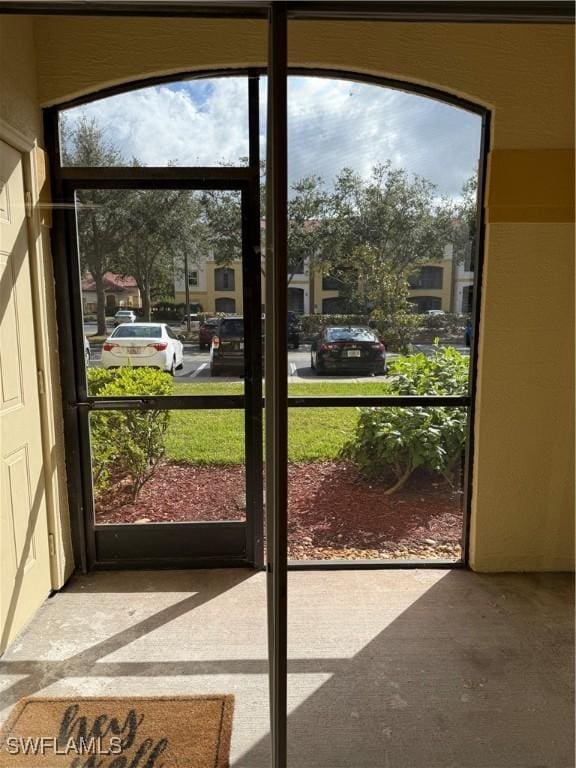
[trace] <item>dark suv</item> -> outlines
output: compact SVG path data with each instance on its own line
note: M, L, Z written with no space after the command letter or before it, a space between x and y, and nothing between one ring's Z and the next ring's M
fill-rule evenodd
M210 362L210 371L212 377L228 373L235 375L244 375L244 317L223 317L218 319L214 334L211 341Z
M240 376L244 373L244 317L233 316L219 318L212 337L210 356L210 371L212 377L227 373ZM299 348L301 328L297 315L293 312L288 312L288 332L287 337L288 345L295 349ZM265 318L262 316L262 348L264 351L264 334Z

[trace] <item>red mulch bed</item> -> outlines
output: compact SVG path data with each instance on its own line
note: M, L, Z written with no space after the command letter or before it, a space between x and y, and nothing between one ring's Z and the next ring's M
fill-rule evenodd
M294 464L289 466L289 556L293 559L355 559L378 558L413 559L459 559L461 546L463 494L445 482L424 473L415 474L403 489L390 496L384 496L382 485L362 478L352 464L340 461L332 462ZM129 488L119 482L98 500L96 506L96 523L132 523L243 520L245 516L244 467L236 465L198 466L165 462L142 489L136 502L130 501Z
M242 465L223 465L207 466L166 462L161 465L150 480L145 484L134 502L130 498L130 486L121 482L113 486L96 501L96 523L135 523L245 520L245 471Z

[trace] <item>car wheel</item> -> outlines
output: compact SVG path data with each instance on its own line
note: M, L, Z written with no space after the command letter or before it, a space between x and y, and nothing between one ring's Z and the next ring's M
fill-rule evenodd
M172 362L170 368L168 369L168 373L172 376L176 375L175 374L176 366L176 361L175 356L172 360Z

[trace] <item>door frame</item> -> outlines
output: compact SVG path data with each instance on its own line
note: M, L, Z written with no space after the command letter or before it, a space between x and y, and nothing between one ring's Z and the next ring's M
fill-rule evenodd
M477 214L478 234L475 244L475 286L472 316L474 339L470 352L471 358L469 389L465 396L380 397L290 397L283 391L277 407L281 409L298 407L417 406L433 407L448 406L469 408L463 489L464 493L463 552L461 560L416 561L412 560L328 561L290 561L288 568L292 570L313 569L434 568L467 568L469 556L469 539L472 498L475 407L484 245L484 205L487 165L490 143L491 112L488 108L459 96L428 86L376 75L317 67L289 67L284 60L280 82L289 76L308 75L354 81L401 90L431 98L478 115L483 120L479 161ZM185 79L199 79L230 76L246 76L253 85L249 95L249 166L238 168L142 168L137 170L124 167L106 169L106 176L116 185L131 187L130 179L149 180L161 187L169 177L181 183L184 176L202 181L212 178L212 187L226 175L236 183L250 178L256 194L256 179L260 177L258 80L261 75L268 74L269 112L274 98L278 100L277 88L270 86L273 68L239 67L234 69L208 70L173 73L107 87L45 110L45 134L55 169L52 183L62 187L75 182L82 176L84 185L102 186L103 169L60 168L57 117L58 111L135 89ZM272 297L271 289L267 287L266 304L272 308L268 314L273 318L280 310L280 296ZM281 249L272 247L268 238L273 227L272 223L267 229L267 262L273 266ZM266 460L269 478L273 477L271 455ZM58 232L54 231L53 253L58 251ZM285 497L287 485L277 489L276 497ZM268 338L274 337L276 346L280 343L273 332L271 319ZM268 172L268 190L272 190L272 174ZM267 390L267 396L272 410L272 392ZM272 210L273 196L269 193L268 207ZM77 498L77 491L71 490L71 498ZM272 532L272 522L268 520L268 531ZM277 280L285 279L277 270ZM281 337L285 330L279 327L278 333ZM81 554L77 540L75 551ZM267 270L266 284L272 270ZM63 389L66 374L63 370ZM60 246L62 254L67 248ZM286 22L291 14L286 12ZM78 355L81 347L77 342Z
M245 167L139 167L85 168L61 166L58 133L58 114L63 105L45 110L45 136L54 164L52 185L55 208L52 246L56 287L69 501L73 531L76 566L83 571L112 568L243 567L264 568L263 509L262 369L261 306L259 107L259 75L251 72L248 76L249 164ZM90 397L86 389L80 275L75 217L75 191L89 189L130 189L233 190L241 194L242 260L245 329L245 390L243 395L180 395L126 399ZM246 520L137 525L98 525L94 522L89 427L89 412L100 410L182 410L207 409L243 409L245 414Z

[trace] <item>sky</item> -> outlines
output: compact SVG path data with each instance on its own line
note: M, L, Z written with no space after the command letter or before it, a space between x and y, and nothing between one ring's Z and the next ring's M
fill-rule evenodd
M426 97L376 85L318 77L291 76L288 90L289 130L289 170L290 184L307 175L321 175L329 189L331 180L345 166L366 177L374 165L389 160L409 173L423 176L437 186L437 194L458 197L463 183L476 170L480 151L481 117ZM95 119L103 126L107 139L121 150L128 163L135 156L145 165L216 165L223 162L239 164L238 159L248 155L248 100L247 79L240 77L223 77L206 80L194 80L154 86L103 99L66 111L67 120L72 124L83 115ZM265 146L266 78L261 78L261 149Z

